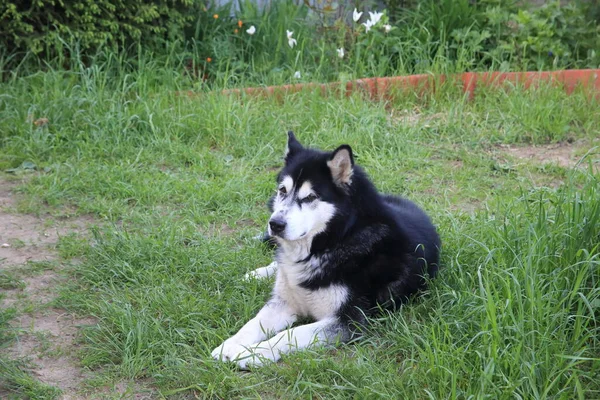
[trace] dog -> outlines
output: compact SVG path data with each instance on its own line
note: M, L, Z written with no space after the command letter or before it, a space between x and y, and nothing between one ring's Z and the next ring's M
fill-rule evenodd
M212 358L223 361L233 361L242 369L257 367L268 361L278 361L282 355L313 346L323 346L351 340L367 321L368 316L385 307L395 308L426 287L427 277L432 278L437 274L441 244L437 230L424 211L407 199L378 193L365 172L355 163L351 147L345 144L330 152L303 147L290 130L288 137L284 166L277 178L277 192L272 199L272 214L268 222L266 240L274 240L276 256L274 263L246 274L248 278L276 277L271 298L261 310L235 334L212 351ZM301 317L308 317L315 321L304 325L292 326Z

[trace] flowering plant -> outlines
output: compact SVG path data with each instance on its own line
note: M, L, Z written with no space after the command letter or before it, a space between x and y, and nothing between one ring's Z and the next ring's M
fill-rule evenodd
M393 38L394 30L385 11L379 10L364 11L349 10L332 25L315 30L313 25L307 24L307 15L297 12L304 8L278 3L273 7L285 8L262 14L257 10L246 4L235 18L225 10L204 9L203 25L197 25L203 40L197 43L195 60L200 67L201 72L197 74L204 78L222 76L230 81L238 80L243 76L267 73L274 84L309 79L314 71L305 67L308 65L316 65L317 70L324 67L331 78L338 79L342 76L363 76L373 72L375 63L385 60L384 54L389 51ZM321 40L315 41L315 35L319 35ZM225 69L228 76L222 75ZM295 18L288 18L291 14Z

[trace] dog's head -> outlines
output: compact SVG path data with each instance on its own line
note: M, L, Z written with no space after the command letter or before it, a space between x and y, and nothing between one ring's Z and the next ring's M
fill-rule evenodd
M290 242L306 239L310 240L318 234L325 231L329 223L339 212L340 206L344 204L351 189L354 166L352 151L349 145L342 145L332 152L324 152L303 147L290 130L288 137L284 168L278 176L278 182L277 193L273 202L273 212L269 220L268 227L269 234L279 240Z

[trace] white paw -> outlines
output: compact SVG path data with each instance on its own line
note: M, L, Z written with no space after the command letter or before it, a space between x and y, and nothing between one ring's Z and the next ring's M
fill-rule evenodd
M216 360L225 361L233 361L237 359L238 355L246 351L245 347L235 341L228 339L215 349L211 352L211 356Z
M235 361L238 367L243 370L247 370L249 369L263 366L266 362L273 361L277 361L271 350L267 351L260 349L254 348L256 349L248 349L239 354L238 355Z
M263 271L263 268L258 268L260 269L254 270L249 272L244 275L244 281L248 281L256 279L262 279L267 278L270 276L267 272Z
M254 279L261 279L268 278L275 275L276 271L278 267L276 260L270 264L268 266L256 269L245 274L244 279L247 281Z
M246 281L249 281L254 279L258 279L259 277L255 270L254 270L245 274L243 279Z

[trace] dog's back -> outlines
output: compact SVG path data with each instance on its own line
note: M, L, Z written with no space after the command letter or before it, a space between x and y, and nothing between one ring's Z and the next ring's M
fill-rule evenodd
M396 222L404 231L418 255L426 267L427 272L430 278L434 278L437 273L439 265L439 251L441 246L441 242L438 234L428 215L414 203L404 198L391 195L384 195L383 198L385 203L389 205L394 211Z
M385 260L378 269L372 272L375 276L376 286L375 304L370 304L371 308L377 305L394 308L398 305L407 301L410 297L426 287L427 277L433 278L437 274L439 263L439 254L441 242L434 226L425 212L412 202L400 197L389 195L381 195L385 210L381 212L387 217L390 230L377 248L379 259Z

